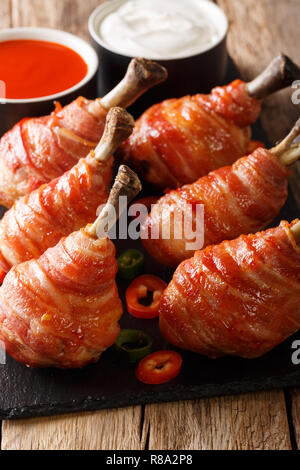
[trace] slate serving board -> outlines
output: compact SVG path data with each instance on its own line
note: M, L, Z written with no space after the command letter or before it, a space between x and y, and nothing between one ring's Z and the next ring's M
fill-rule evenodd
M63 371L51 369L37 370L27 368L8 357L5 365L0 365L0 419L30 418L82 411L88 411L142 404L146 404L250 392L261 390L296 386L300 386L300 366L292 365L292 345L295 339L300 339L300 333L295 337L290 339L267 355L259 359L249 361L237 358L227 358L212 360L192 353L180 351L183 357L183 370L175 381L159 386L148 386L141 383L135 378L134 367L123 363L115 353L113 348L106 352L97 364L78 371ZM154 350L171 348L160 335L157 320L145 321L135 319L125 312L120 324L122 328L131 328L144 330L154 339ZM272 225L275 226L283 219L291 220L299 216L300 211L291 193L289 198L279 217ZM172 272L158 264L145 253L146 263L145 272L159 275L168 282L172 276ZM116 241L118 255L127 249L134 247L144 251L141 242L128 241ZM120 294L125 308L125 292L129 282L118 280ZM238 75L233 63L229 60L227 83ZM262 127L258 123L254 129L254 138L266 141Z

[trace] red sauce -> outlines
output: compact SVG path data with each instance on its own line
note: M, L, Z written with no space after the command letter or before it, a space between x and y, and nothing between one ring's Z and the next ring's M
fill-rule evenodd
M71 49L62 45L45 41L27 40L15 40L0 42L0 80L4 81L6 85L6 99L27 99L43 97L64 91L78 84L87 74L88 69L87 65L80 55Z

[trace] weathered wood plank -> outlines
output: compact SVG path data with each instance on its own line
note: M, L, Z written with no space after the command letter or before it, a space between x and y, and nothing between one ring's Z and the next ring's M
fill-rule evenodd
M284 396L280 391L264 393L202 400L190 402L173 403L162 406L152 405L146 408L143 436L144 443L148 435L150 450L260 450L291 450L291 445Z
M254 0L241 1L237 0L219 0L218 2L228 15L231 24L228 44L230 53L236 62L244 78L250 80L260 73L275 55L282 52L292 58L296 63L300 64L300 50L298 46L299 38L299 0L262 0L258 1ZM270 142L274 143L284 137L293 124L300 115L300 106L292 103L292 89L288 89L271 97L264 102L264 108L262 116L262 121L269 138ZM296 164L290 182L300 208L300 164Z
M6 28L11 27L11 0L1 0L0 5L0 28ZM1 421L0 423L0 450L1 448ZM1 81L1 76L0 79Z
M50 418L10 422L3 422L2 441L2 450L9 450L124 450L141 449L140 429L141 417L141 407L116 410L107 410L99 412L86 414L65 416Z
M299 0L262 0L258 2L254 0L241 1L237 0L218 0L220 4L229 16L231 27L229 38L229 49L231 54L236 61L242 73L246 79L251 79L262 69L275 54L282 52L290 56L296 63L300 64L299 33ZM293 104L291 98L293 90L289 89L270 98L265 104L263 114L263 123L271 142L281 139L300 115L300 106ZM299 449L300 447L300 391L293 391L292 397L293 401L293 416ZM294 166L293 173L290 178L290 185L300 208L300 162Z
M289 430L286 415L285 401L283 391L268 393L262 393L251 396L209 400L180 404L172 404L165 407L154 406L146 407L144 437L150 432L150 449L263 449L273 449L290 448ZM291 56L296 62L300 63L300 52L297 46L298 30L298 14L299 4L298 0L290 0L283 2L279 0L218 0L219 4L228 15L230 22L230 31L228 41L229 51L246 81L252 79L263 70L273 57L281 51ZM299 115L299 107L293 105L290 98L291 90L286 90L268 99L264 104L262 119L270 141L274 143L285 135ZM294 191L300 203L299 184L294 184ZM275 419L272 409L275 405L280 420ZM295 170L293 182L297 179L297 170Z
M159 406L146 407L142 444L139 437L141 414L140 408L97 413L86 415L20 422L6 422L3 427L3 449L24 449L29 448L52 449L73 448L132 449L144 447L148 435L150 449L290 449L290 441L283 393L279 391L240 397L233 397ZM285 21L291 22L293 31L297 20L295 9L297 1L263 0L259 2L252 0L219 0L231 18L232 24L229 41L230 51L245 77L250 79L261 70L278 50L282 49L281 40L285 45L285 51L297 60L298 52L294 33L290 32L291 26L284 28ZM12 0L13 26L36 25L62 28L87 37L86 19L89 13L101 1L93 0ZM264 123L271 139L275 141L284 135L294 119L289 113L298 114L287 98L288 91L266 102L264 114ZM278 104L282 105L282 115L278 124Z
M292 402L292 417L294 428L294 434L296 442L298 449L300 449L300 389L293 389L291 390L290 391L290 395Z
M238 0L219 0L219 3L228 15L231 26L228 43L230 53L236 61L244 79L252 79L265 67L274 56L280 52L287 54L296 62L300 63L300 51L297 43L299 38L299 0L262 0L258 2L254 0L249 0L242 2ZM265 102L263 116L263 124L269 135L270 140L274 142L284 136L294 121L299 115L300 108L291 102L291 90L289 89L274 95ZM278 108L280 112L280 119L278 119Z
M38 420L14 422L4 422L2 432L2 449L121 449L140 449L140 435L141 407L124 410L106 411L97 413ZM9 0L0 0L0 26L35 26L57 28L72 32L88 39L87 20L92 10L100 4L102 0L12 0L11 5ZM12 14L12 22L10 18L10 10Z
M34 26L55 28L62 29L81 36L87 40L89 36L88 29L88 18L91 13L97 6L101 4L104 0L29 0L12 0L12 18L13 26Z
M1 0L0 5L0 28L6 28L10 27L12 22L11 15L11 0Z

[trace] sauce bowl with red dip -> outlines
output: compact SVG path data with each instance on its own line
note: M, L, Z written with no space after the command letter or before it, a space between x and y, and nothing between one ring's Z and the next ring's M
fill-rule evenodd
M99 61L94 49L85 41L71 34L53 29L39 28L13 28L0 31L0 136L12 128L17 122L26 117L37 117L51 113L54 109L54 101L66 105L81 95L87 98L95 98L97 94L97 81L96 77Z

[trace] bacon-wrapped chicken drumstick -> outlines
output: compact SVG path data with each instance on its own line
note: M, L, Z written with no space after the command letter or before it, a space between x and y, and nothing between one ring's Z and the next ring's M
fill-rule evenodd
M56 245L61 238L81 228L95 219L97 208L102 204L106 204L112 179L112 169L113 159L112 155L119 146L132 132L134 125L134 119L123 108L112 108L107 115L107 120L103 136L96 149L91 151L87 158L80 160L75 167L50 183L41 187L16 201L14 205L4 216L0 223L0 277L1 282L11 267L33 258L37 258L47 249Z
M214 358L226 355L248 358L257 358L267 353L300 329L300 222L288 223L283 221L279 227L254 235L243 236L233 241L227 241L215 246L211 246L202 251L197 252L193 258L182 263L178 268L171 283L162 297L160 309L160 328L166 339L175 346Z
M127 196L129 201L137 195L141 188L138 178L129 168L121 167L107 205L95 224L72 234L61 240L57 246L46 251L39 259L29 261L12 268L0 290L0 339L4 342L7 353L20 362L35 367L80 368L97 361L103 352L114 343L120 331L118 322L122 314L122 306L115 281L117 270L114 245L107 236L97 239L99 225L107 225L107 211L112 204L118 213L119 196Z
M118 106L126 108L150 88L166 79L168 74L165 69L156 63L143 59L134 59L131 63L125 77L118 86L103 98L92 101L87 100L81 97L63 109L57 104L57 109L50 116L33 119L25 119L16 125L13 129L3 136L0 142L0 204L8 208L12 206L15 200L61 175L75 165L79 159L85 157L91 149L95 148L101 137L104 129L106 116L109 109Z
M150 108L137 122L133 133L128 140L120 149L120 158L135 169L147 181L161 188L175 188L182 185L195 182L199 177L203 176L216 169L233 163L247 153L250 142L251 133L250 126L256 121L261 110L261 100L272 93L288 86L295 80L300 78L300 69L286 57L280 55L271 64L265 72L252 82L247 84L238 79L228 86L215 88L210 95L203 95L187 96L180 99L167 100Z
M195 249L191 251L190 244L195 241L189 238L192 234L188 232L184 223L189 216L193 234L196 229L204 231L204 247L213 244L217 244L225 240L234 239L242 234L255 233L265 228L279 213L286 201L288 190L287 178L288 174L286 166L295 162L300 156L300 144L293 144L294 139L300 134L300 119L287 138L279 145L269 151L262 148L256 150L250 155L239 160L231 166L225 167L210 173L192 184L170 192L160 199L143 225L142 235L144 246L151 255L161 263L167 266L176 267L183 261L193 256ZM199 219L197 208L203 204L204 214L204 225ZM182 231L178 231L178 220ZM164 236L167 232L171 236Z

